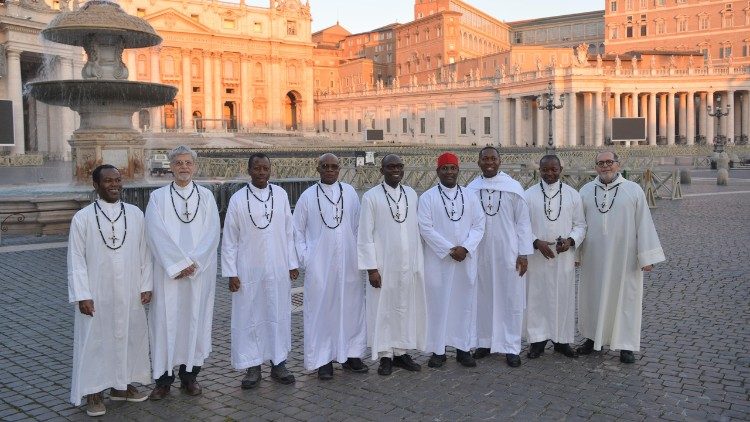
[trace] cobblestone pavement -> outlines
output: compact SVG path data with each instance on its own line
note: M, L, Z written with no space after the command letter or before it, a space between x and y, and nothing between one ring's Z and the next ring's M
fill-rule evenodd
M203 395L193 399L173 389L170 397L160 402L126 403L107 401L107 420L210 420L223 421L257 419L330 420L582 419L607 420L750 420L749 376L750 372L750 302L748 249L750 240L746 210L750 209L750 182L727 189L715 187L715 181L703 180L682 188L689 195L682 201L659 201L653 215L669 260L646 276L642 348L634 365L620 365L617 352L605 351L575 360L565 358L550 349L535 362L524 358L521 368L510 369L499 355L480 360L476 369L459 367L450 351L447 365L438 370L425 367L427 355L417 355L417 361L424 364L421 373L410 373L397 368L390 377L378 376L374 362L366 375L346 373L337 366L334 381L322 382L302 368L302 314L293 314L293 350L287 363L297 378L296 385L284 386L271 382L268 367L264 366L261 387L248 391L238 388L242 374L232 370L229 361L229 330L230 300L224 279L218 279L214 327L214 351L199 378L204 389ZM68 404L72 349L72 306L66 302L65 247L23 251L18 241L0 249L0 373L0 420L86 420L84 409ZM705 192L736 192L708 196Z

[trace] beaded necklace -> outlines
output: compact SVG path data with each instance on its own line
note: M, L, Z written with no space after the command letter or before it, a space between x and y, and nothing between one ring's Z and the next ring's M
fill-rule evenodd
M268 228L270 225L273 217L274 205L274 199L272 186L268 184L269 190L268 197L264 200L257 196L252 190L250 184L247 184L246 198L248 211L252 224L257 228L261 230ZM261 227L255 222L251 211L249 198L251 194L258 201L263 204L264 208L264 215L267 221L266 225ZM268 205L269 199L271 209L269 214Z
M616 185L611 187L600 188L604 191L604 196L601 204L599 204L597 199L599 186L595 184L594 195L594 199L595 205L598 211L603 214L609 212L612 208L614 204L621 182ZM610 203L608 207L607 204L608 197L610 190L614 190L614 194Z
M408 198L402 185L399 184L400 191L398 199L393 199L386 189L385 184L381 182L381 185L386 196L387 201L390 213L394 221L398 223L403 223L406 219L408 215L409 206L408 205ZM400 209L400 203L403 196L405 199L405 212L402 220L401 218ZM394 215L393 211L392 203L394 203L396 207L396 211Z
M182 196L174 187L174 181L170 185L170 196L174 212L182 223L191 223L196 218L200 205L201 197L196 185L195 182L192 182L193 185L190 194L186 197ZM197 193L198 201L194 213L192 213L192 219L188 207L188 201L194 193ZM185 203L185 212L181 214L177 211L174 199L173 193L182 199ZM185 220L181 217L184 215L185 216Z
M498 191L490 189L480 189L480 200L482 207L484 211L487 216L494 216L498 214L500 210L500 205L502 198L502 191ZM494 212L493 211L492 194L497 192L499 196ZM488 197L487 203L485 206L485 201L483 195L483 191L486 192Z
M340 194L338 200L334 202L326 193L318 182L316 185L316 196L319 212L321 219L326 227L330 229L335 229L339 227L343 219L344 206L343 197L343 189L342 184L338 181L339 190ZM329 225L323 215L322 209L320 201L320 192L322 192L327 200L330 204L334 205L335 209L334 215L335 225Z
M114 250L120 249L124 244L127 232L127 218L125 214L125 208L122 202L120 204L120 212L115 219L110 219L101 207L97 201L95 201L94 206L95 216L98 230L102 240L107 248ZM109 245L103 234L100 223L99 216L99 210L111 225L113 235L108 239L112 241L112 246ZM115 224L122 216L124 223L124 231L122 240L119 246L116 246L117 239L115 232Z
M441 184L438 184L438 189L441 195L441 199L446 213L450 220L454 222L460 221L463 215L465 210L464 197L460 185L456 185L458 190L452 199L446 195L441 186ZM456 213L455 208L455 201L460 193L461 199L461 212L457 219L453 219ZM451 210L449 213L446 202L446 199L451 201Z
M540 187L544 197L544 211L545 215L548 220L553 222L559 219L561 212L563 199L562 196L562 182L560 179L559 184L559 188L558 192L551 196L547 196L545 191L543 182L540 180ZM552 200L559 195L559 203L557 216L553 219L551 218L552 212Z

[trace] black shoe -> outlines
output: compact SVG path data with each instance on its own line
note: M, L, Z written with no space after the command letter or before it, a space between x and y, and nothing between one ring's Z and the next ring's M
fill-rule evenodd
M333 377L333 366L332 362L330 362L318 368L318 378L321 380L331 380Z
M535 359L540 357L544 352L545 347L548 340L543 340L545 341L530 343L529 350L526 356L530 359Z
M560 353L567 357L572 358L578 358L578 353L567 343L554 343L554 350L555 352Z
M490 355L491 353L491 349L489 348L483 348L479 347L481 348L476 348L473 354L473 358L476 359L481 359Z
M380 375L386 376L391 375L392 371L393 362L391 358L385 357L384 357L380 359L380 364L378 368L377 373Z
M620 353L620 360L622 363L631 364L635 362L635 357L633 351L625 350L621 350Z
M393 358L393 366L399 367L409 371L417 372L415 371L421 371L421 366L413 361L410 355L406 354L402 354L404 355L397 356Z
M438 355L434 353L433 353L428 362L428 367L434 368L438 368L443 366L443 365L446 361L446 354Z
M594 350L594 341L590 339L586 339L576 350L579 355L587 355L591 354Z
M364 373L368 372L369 368L364 364L360 358L348 358L346 362L342 363L342 368L345 370L356 373Z
M519 367L521 364L521 360L519 356L520 355L512 354L508 353L507 355L506 353L506 358L507 364L511 367Z
M244 377L241 382L241 389L251 389L258 386L258 385L261 380L261 369L260 365L248 368Z
M295 383L295 378L285 366L285 360L277 365L273 365L271 369L271 378L276 381L282 384L290 384Z
M472 357L470 352L457 349L456 358L457 362L466 367L476 367L476 360Z

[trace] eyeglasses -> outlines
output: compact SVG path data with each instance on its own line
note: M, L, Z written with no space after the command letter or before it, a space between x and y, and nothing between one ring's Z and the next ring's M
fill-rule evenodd
M320 164L320 168L323 170L339 170L340 166L337 164Z
M617 160L605 160L601 161L597 161L596 163L596 166L601 167L610 167L614 165L614 164L618 162Z
M179 167L184 166L188 167L192 167L194 166L194 162L192 161L187 161L177 160L172 163L174 166Z

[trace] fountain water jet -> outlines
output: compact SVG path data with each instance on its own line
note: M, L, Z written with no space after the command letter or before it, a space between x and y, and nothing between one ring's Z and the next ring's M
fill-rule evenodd
M78 10L59 14L42 32L43 38L54 42L83 47L87 54L87 62L83 68L81 80L58 80L33 82L28 85L30 95L40 101L51 105L68 107L79 113L81 120L80 126L69 140L72 150L75 176L80 180L88 179L93 168L104 162L117 166L126 177L140 180L144 175L144 140L140 132L132 127L132 115L140 109L160 106L172 102L177 92L177 87L162 84L128 81L128 70L122 59L124 49L149 47L160 44L162 39L145 20L127 14L114 2L102 0L90 0Z

